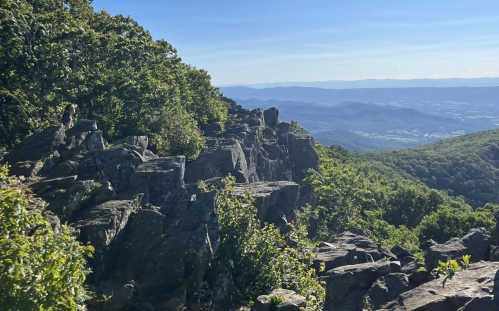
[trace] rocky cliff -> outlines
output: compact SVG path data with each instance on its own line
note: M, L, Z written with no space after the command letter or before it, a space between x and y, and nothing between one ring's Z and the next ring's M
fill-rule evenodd
M74 229L74 233L82 243L91 243L95 248L94 258L89 261L93 271L88 283L95 296L89 303L89 308L101 310L200 310L201 283L206 279L215 284L222 282L225 271L209 271L209 263L220 243L218 234L220 226L216 213L217 193L200 191L197 184L200 179L209 184L218 184L221 178L231 173L236 179L235 191L242 196L248 190L256 199L259 220L279 225L295 219L297 204L308 200L307 188L300 192L301 181L309 168L317 168L318 159L313 148L313 138L307 134L294 134L289 132L289 123L279 123L277 109L249 111L233 105L224 128L219 123L211 124L204 129L207 140L206 147L197 160L186 164L185 157L159 157L149 150L147 136L134 136L107 144L95 121L79 120L72 129L65 131L62 126L53 126L28 138L3 158L11 165L10 173L22 177L36 195L42 198L48 203L44 213L53 215L53 223L68 222ZM221 299L219 295L214 295L214 299ZM104 301L103 296L112 298Z

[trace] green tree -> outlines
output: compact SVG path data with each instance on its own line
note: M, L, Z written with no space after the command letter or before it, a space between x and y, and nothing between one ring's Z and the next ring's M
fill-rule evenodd
M82 305L87 296L83 285L86 275L90 272L86 267L85 256L90 256L93 250L92 246L81 246L71 234L69 228L63 225L60 232L54 232L48 223L37 212L25 209L28 205L25 192L14 184L2 186L0 192L0 304L3 310L75 310ZM0 183L5 183L7 176L7 168L3 166L0 170Z

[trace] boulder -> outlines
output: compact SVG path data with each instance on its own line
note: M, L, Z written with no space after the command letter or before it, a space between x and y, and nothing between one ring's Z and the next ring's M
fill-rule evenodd
M212 291L211 304L212 310L228 310L230 307L232 294L235 288L233 282L232 275L230 271L227 267L219 265L214 267L207 271L205 278L209 286Z
M92 198L93 191L97 188L95 182L92 180L81 180L73 183L69 189L61 191L52 191L45 194L41 197L50 202L47 209L60 216L65 221L71 220L73 217L79 213L84 205L89 203Z
M116 194L110 182L106 181L101 184L101 185L97 190L95 194L94 201L97 202L104 202L115 198Z
M131 177L131 191L138 193L144 193L146 201L156 206L161 207L166 203L168 199L172 198L174 194L180 190L184 182L185 162L185 156L177 156L175 157L168 157L153 159L139 165L134 173Z
M115 141L113 145L114 146L125 144L137 146L143 149L144 150L146 150L148 146L148 136L128 136L128 137Z
M258 296L251 309L251 311L298 311L302 310L305 306L306 302L305 298L295 293L294 291L285 289L274 289L270 294ZM273 297L282 297L283 301L277 306L272 304L271 299Z
M354 234L348 231L344 231L330 241L334 246L339 246L347 244L354 245L357 247L355 254L359 263L364 263L370 261L370 258L375 261L382 260L380 259L387 258L396 259L397 257L392 253L388 250L383 247L379 244L364 236Z
M315 270L320 271L321 264L324 264L325 270L326 271L339 267L353 264L354 258L355 253L357 248L355 245L348 244L344 244L337 247L330 243L321 243L314 254L314 258L313 262Z
M471 229L463 238L454 238L442 244L435 245L429 248L425 256L425 262L428 270L431 270L437 267L439 261L445 262L451 259L455 259L459 261L463 255L471 255L470 262L476 262L489 259L489 255L491 243L491 238L488 231L484 228L480 228L478 229Z
M280 225L296 220L296 203L298 198L300 187L299 185L293 182L283 181L278 181L276 182L259 182L247 184L235 184L233 187L237 196L244 196L247 190L255 200L254 204L258 211L258 218L263 222Z
M235 177L237 182L243 183L248 182L248 166L246 162L246 158L240 143L235 140L230 140L217 149L205 151L193 162L186 167L185 176L185 182L190 183L196 183L200 180L204 180L216 177L224 177L230 174Z
M444 311L499 310L499 272L499 262L480 262L471 264L468 269L458 271L451 277L449 277L443 282L442 278L431 281L399 295L397 299L386 304L378 310L389 311L414 311L433 310Z
M130 183L130 179L135 170L144 160L139 153L131 149L123 147L118 147L86 153L77 159L78 164L75 170L79 180L86 179L94 179L100 181L109 181L116 192L118 194L128 190Z
M52 153L65 144L65 133L62 125L54 125L40 132L38 132L26 138L3 158L4 160L12 164L22 161L38 161Z
M278 121L279 111L274 107L263 111L265 123L267 127L273 127L277 125Z
M51 179L43 180L35 183L30 186L31 190L36 193L44 192L53 189L66 189L73 185L77 178L77 177L78 176L74 175L73 176L63 177Z
M327 271L325 276L319 278L326 281L326 298L324 310L329 311L345 311L349 310L362 311L360 298L370 289L372 285L377 279L390 273L391 271L389 260L380 260L380 261L339 267L331 270Z
M105 301L101 311L131 311L136 310L137 305L139 305L142 298L141 293L140 286L134 281L130 281L129 283L125 284L107 300Z
M400 262L402 267L409 263L410 262L414 261L414 255L408 251L408 250L403 247L399 246L396 246L390 250L396 257Z
M95 120L86 120L82 119L84 120L79 120L75 122L73 127L67 130L66 131L66 137L69 137L68 138L73 136L78 137L83 133L87 133L97 129L97 124Z
M98 281L107 271L109 265L114 265L112 256L106 256L106 252L108 248L116 239L126 226L130 216L139 206L137 200L111 200L92 207L84 211L84 212L74 224L74 228L79 231L79 240L86 244L89 243L95 248L94 259L89 261L93 268L94 275L91 276Z
M363 301L361 306L363 310L376 310L385 304L397 298L401 294L413 288L410 284L407 275L402 273L391 273L381 277L375 281L364 297Z

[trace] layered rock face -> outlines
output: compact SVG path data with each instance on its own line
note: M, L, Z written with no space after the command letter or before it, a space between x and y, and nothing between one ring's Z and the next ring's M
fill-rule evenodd
M218 123L212 124L204 129L205 136L209 137L207 141L207 147L197 159L186 166L185 181L191 183L216 177L224 177L230 174L235 177L237 183L250 183L268 181L292 181L301 185L300 202L304 201L309 193L303 191L303 185L302 181L306 176L308 169L318 169L318 157L314 149L314 141L312 136L308 134L297 134L289 133L289 123L278 123L278 110L274 108L264 111L260 109L249 111L234 104L229 111L229 116L223 129Z
M220 225L216 214L217 204L217 191L205 193L198 189L197 181L211 179L212 183L230 174L236 177L238 183L234 187L237 194L244 195L247 190L256 198L255 204L261 221L280 225L295 219L300 190L300 183L307 168L317 168L317 156L313 150L313 138L309 135L295 136L278 129L278 111L274 109L248 111L234 105L224 130L216 122L204 129L208 136L206 148L197 160L187 164L183 156L159 157L147 149L149 140L144 136L133 136L114 142L111 147L104 139L95 121L79 120L72 129L65 131L62 126L53 126L30 137L5 157L12 167L10 173L26 177L32 191L49 203L46 209L53 213L54 222L68 222L74 229L74 233L82 243L91 243L95 248L94 258L88 261L93 271L87 282L96 297L89 302L89 310L201 310L202 282L208 282L213 289L211 310L216 310L226 306L232 292L230 271L223 267L216 267L208 271L210 261L219 246ZM313 156L306 162L297 154L304 151ZM112 296L106 301L100 300L101 295ZM301 159L294 164L292 158Z

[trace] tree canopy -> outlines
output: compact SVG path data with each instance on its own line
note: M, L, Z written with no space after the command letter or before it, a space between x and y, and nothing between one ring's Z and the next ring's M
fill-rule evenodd
M204 142L198 127L210 122L226 120L227 107L219 90L211 85L209 73L183 63L176 50L165 40L154 41L149 32L132 19L121 15L112 16L105 11L95 12L89 0L7 0L0 3L0 132L0 147L8 148L19 142L26 136L51 124L60 123L64 107L69 103L77 104L77 118L95 119L109 141L132 135L150 135L152 149L162 155L185 153L190 158L195 158L202 148Z

